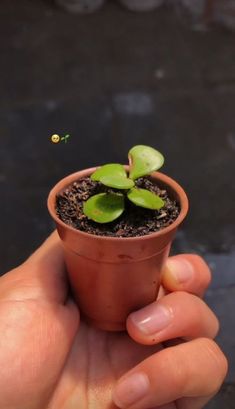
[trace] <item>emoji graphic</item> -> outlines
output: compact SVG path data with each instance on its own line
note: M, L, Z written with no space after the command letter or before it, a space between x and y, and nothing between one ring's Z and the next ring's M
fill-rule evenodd
M57 134L53 134L51 137L51 141L54 143L59 143L60 141L60 136Z
M67 139L71 136L68 134L61 138L61 141L65 141L63 142L67 143Z

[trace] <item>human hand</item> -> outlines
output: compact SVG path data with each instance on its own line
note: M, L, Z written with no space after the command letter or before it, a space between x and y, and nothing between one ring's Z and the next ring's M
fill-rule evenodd
M227 369L227 360L212 339L216 335L218 328L217 319L200 298L210 281L210 272L204 262L196 256L183 255L169 259L167 268L163 276L163 287L166 294L156 302L137 313L130 315L127 321L128 333L110 333L94 329L80 321L78 308L69 296L61 245L57 233L53 233L45 243L22 265L0 278L0 409L114 409L118 407L133 409L145 409L153 407L160 409L200 409L218 390L225 376ZM137 375L136 380L148 387L146 397L137 396L137 403L132 405L126 400L134 397L134 387L128 387L128 395L124 397L125 387L122 382L133 374ZM191 273L191 279L181 284L174 280L175 271ZM163 306L171 314L168 326L163 330ZM161 343L168 342L171 338L174 345L163 350ZM152 336L146 334L147 327L155 330ZM141 389L138 385L138 395Z

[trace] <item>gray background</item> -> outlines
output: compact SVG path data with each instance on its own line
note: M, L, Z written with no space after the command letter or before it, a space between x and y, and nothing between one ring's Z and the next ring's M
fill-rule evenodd
M143 143L154 146L164 153L166 163L163 170L181 183L188 192L191 205L190 213L174 244L173 252L196 252L206 257L213 271L213 283L207 294L207 301L222 321L218 341L230 359L230 370L225 384L219 395L208 405L208 409L235 408L235 316L235 252L234 215L235 189L234 183L235 167L235 34L217 26L201 31L191 29L189 18L165 7L148 14L132 14L111 1L98 13L87 16L71 15L57 8L49 1L37 0L2 0L0 12L0 105L0 181L1 199L0 203L1 225L0 266L2 274L24 260L54 228L46 210L46 198L51 187L62 177L79 169L113 161L125 163L128 149L135 144ZM54 133L71 134L68 143L52 144L49 137Z

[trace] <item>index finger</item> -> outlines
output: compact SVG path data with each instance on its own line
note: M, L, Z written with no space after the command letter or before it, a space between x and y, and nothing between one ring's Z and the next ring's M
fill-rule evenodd
M198 296L202 296L208 287L211 281L211 272L208 266L204 260L200 256L193 254L182 254L171 257L167 260L165 268L163 272L162 279L162 284L165 289L170 292L177 291L185 291L193 294Z

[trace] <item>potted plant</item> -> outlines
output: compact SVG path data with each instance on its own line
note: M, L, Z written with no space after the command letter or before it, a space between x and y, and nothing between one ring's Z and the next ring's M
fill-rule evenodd
M157 298L163 266L170 250L172 240L179 225L186 216L188 209L188 202L186 194L179 184L169 177L157 171L163 164L164 159L161 153L150 147L138 144L129 151L129 165L109 164L96 168L82 170L66 177L54 186L48 197L48 209L56 224L58 232L63 244L66 265L73 293L83 316L94 325L101 329L113 331L125 329L125 324L128 314L152 302Z

